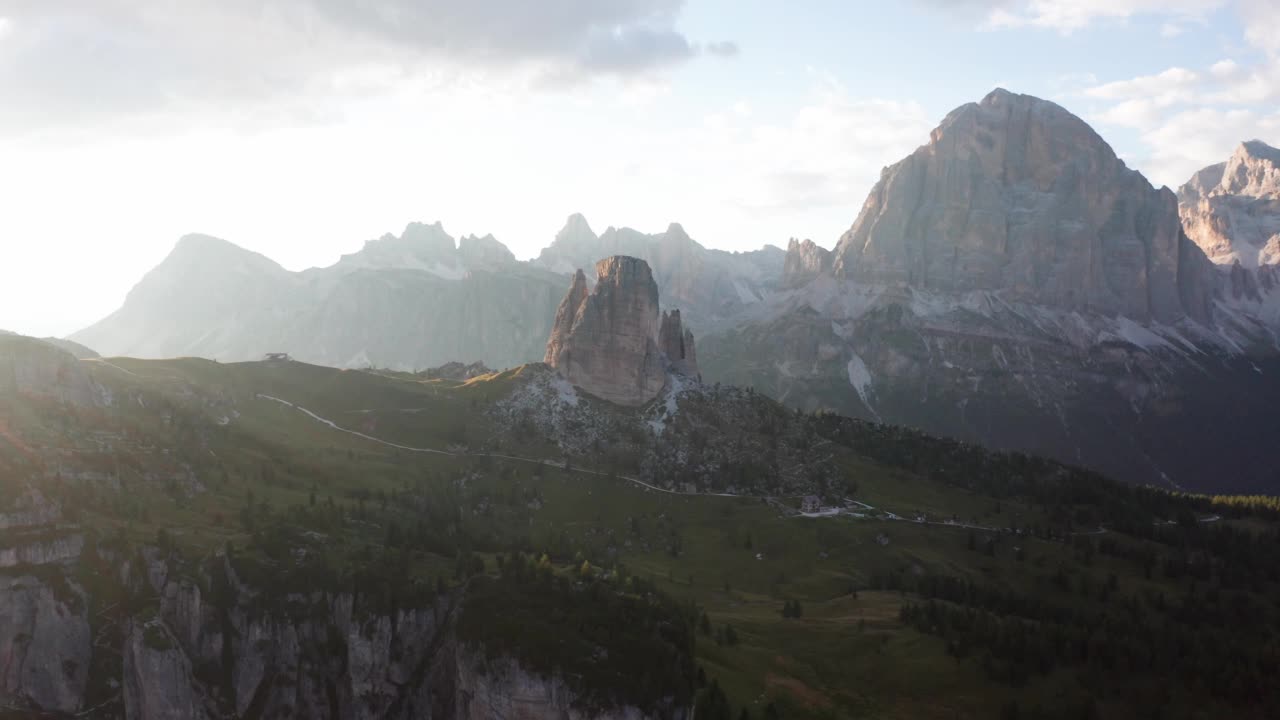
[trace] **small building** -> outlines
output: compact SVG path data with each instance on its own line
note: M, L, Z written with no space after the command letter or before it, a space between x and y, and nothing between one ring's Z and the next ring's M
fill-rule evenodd
M290 362L292 359L288 353L267 353L264 357L264 361L271 362Z
M820 498L815 495L809 495L802 498L801 503L801 512L806 513L814 513L819 512L822 508L822 503Z

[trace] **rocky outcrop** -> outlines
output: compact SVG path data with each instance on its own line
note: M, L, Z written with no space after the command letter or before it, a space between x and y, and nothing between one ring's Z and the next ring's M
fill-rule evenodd
M788 243L784 264L783 275L785 287L794 287L803 285L824 274L829 273L832 268L833 258L832 252L807 239L800 241L792 237Z
M426 370L423 374L427 379L438 379L462 381L485 375L491 374L493 370L480 362L475 362L468 364L457 362L450 362L438 367Z
M462 648L456 637L456 614L464 588L425 596L406 606L378 608L367 595L317 590L284 594L248 585L227 555L194 563L150 545L128 552L97 550L79 571L96 578L94 587L115 596L147 600L125 615L115 601L95 605L91 626L89 597L71 578L73 565L13 576L0 572L0 708L38 713L81 713L91 704L96 716L146 720L225 717L321 717L349 720L469 719L514 718L557 720L592 717L643 720L649 717L635 708L602 706L589 710L564 677L531 673L514 660L487 661L483 647ZM686 719L689 709L668 703L660 716L666 720ZM96 699L86 703L91 668L95 673Z
M192 675L191 662L163 622L152 620L148 622L130 621L126 630L123 663L123 695L126 717L130 720L164 720L170 718L188 718L192 720L203 720L212 716L205 706Z
M1207 322L1215 279L1211 267L1182 231L1172 191L1154 188L1140 174L1126 167L1105 141L1080 119L1054 103L997 89L978 103L967 104L950 113L922 147L902 161L884 170L851 229L839 240L834 261L836 275L857 281L941 293L999 291L1005 299L1065 310L1168 322L1188 317Z
M1187 235L1216 263L1227 265L1238 263L1247 270L1280 263L1280 151L1255 139L1241 144L1227 162L1210 166L1196 173L1178 192L1180 216Z
M0 573L0 704L69 713L80 709L88 679L92 648L86 600L81 589L68 579L48 580L25 574L11 576Z
M575 273L570 289L557 311L553 328L547 343L545 362L554 368L572 384L602 399L624 405L641 405L655 398L666 384L666 371L656 339L659 319L659 301L658 290L649 267L643 260L625 256L612 256L596 263L597 280L594 288L588 292L585 274L580 269Z
M688 377L699 378L693 333L683 326L679 309L663 312L658 338L659 348L665 359L669 370Z

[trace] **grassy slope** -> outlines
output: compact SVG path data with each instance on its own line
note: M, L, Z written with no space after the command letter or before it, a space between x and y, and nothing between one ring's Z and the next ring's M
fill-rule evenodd
M398 450L326 427L297 410L256 396L266 394L291 401L359 432L415 447L439 447L489 431L482 410L518 382L521 369L461 383L405 379L289 363L221 365L203 360L145 361L114 359L109 364L88 361L96 378L121 397L130 392L165 395L189 416L215 420L201 424L203 446L185 456L207 491L193 498L138 482L126 501L139 509L128 522L111 506L85 513L84 523L144 540L163 527L196 553L247 539L235 518L249 495L277 509L329 500L354 507L356 493L391 493L411 487L443 488L464 472L470 478L459 500L482 523L526 534L534 548L572 548L600 566L618 564L705 608L714 627L733 625L741 642L732 648L700 635L697 656L708 675L718 678L735 707L747 707L757 716L765 703L774 702L787 718L899 717L993 717L1009 699L1050 704L1075 681L1061 672L1017 690L988 683L974 660L956 661L946 654L943 641L903 626L897 618L902 595L866 589L874 573L900 569L972 577L1033 594L1045 594L1043 576L1058 565L1077 566L1067 545L1027 538L1022 561L1006 543L991 557L966 548L970 530L879 519L784 517L771 505L755 499L676 496L643 490L620 480L539 468L530 464L448 457ZM841 469L858 481L858 500L909 517L917 511L992 526L1044 521L1042 510L1015 502L1002 503L883 466L850 452L840 455ZM330 538L335 544L376 542L386 522L414 523L414 512L393 505L367 521L368 531L345 531ZM157 419L153 408L120 404L117 413L138 432L164 438L175 430ZM1149 583L1117 563L1100 560L1084 571L1096 576L1118 571L1125 587ZM416 557L426 578L446 570L453 558L420 554ZM785 599L799 599L806 610L802 619L783 619L780 611ZM540 497L540 507L500 500L514 488ZM230 406L240 414L224 427L215 421ZM576 564L576 559L557 555L557 563Z

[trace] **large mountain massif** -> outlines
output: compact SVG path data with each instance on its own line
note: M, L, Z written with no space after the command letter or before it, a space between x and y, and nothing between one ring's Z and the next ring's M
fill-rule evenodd
M997 89L983 100L952 111L920 149L883 172L850 230L841 237L829 261L816 249L795 243L788 252L788 289L751 310L733 329L704 339L701 360L708 376L758 387L802 409L828 408L1002 448L1026 450L1094 467L1133 481L1204 490L1280 487L1263 428L1274 426L1279 388L1274 283L1214 264L1181 226L1178 201L1170 189L1157 189L1123 163L1086 123L1054 103ZM1257 168L1231 176L1269 177ZM1261 184L1244 180L1240 190Z
M1030 451L1104 470L1123 479L1191 489L1275 489L1280 482L1267 451L1280 383L1280 278L1276 277L1277 151L1258 141L1245 143L1228 163L1202 170L1176 195L1129 169L1085 122L1054 103L998 90L949 114L921 148L884 171L851 227L831 251L807 240L738 254L706 249L676 224L656 235L612 227L598 235L576 214L537 259L520 263L492 237L451 240L439 226L411 225L401 237L385 236L328 268L289 273L263 258L212 238L189 236L135 288L120 311L72 337L106 355L156 357L199 355L234 361L282 351L304 360L338 366L415 369L458 359L505 367L540 358L568 277L606 256L627 255L646 260L665 306L681 308L684 325L698 332L701 369L707 379L754 387L802 410L826 408L1002 448ZM582 276L583 298L596 279Z

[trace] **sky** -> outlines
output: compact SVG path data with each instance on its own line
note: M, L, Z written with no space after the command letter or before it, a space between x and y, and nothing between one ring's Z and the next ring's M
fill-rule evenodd
M1128 163L1159 185L1178 186L1200 167L1225 160L1245 138L1280 144L1280 6L1272 0L833 0L381 0L0 0L0 328L41 336L70 334L117 309L130 288L188 232L215 234L294 269L328 265L371 239L415 221L441 221L452 235L492 233L523 259L537 255L574 211L584 213L597 232L612 224L656 233L675 221L708 247L745 251L805 236L829 248L852 222L881 170L923 144L945 113L998 87L1055 100L1091 123Z

